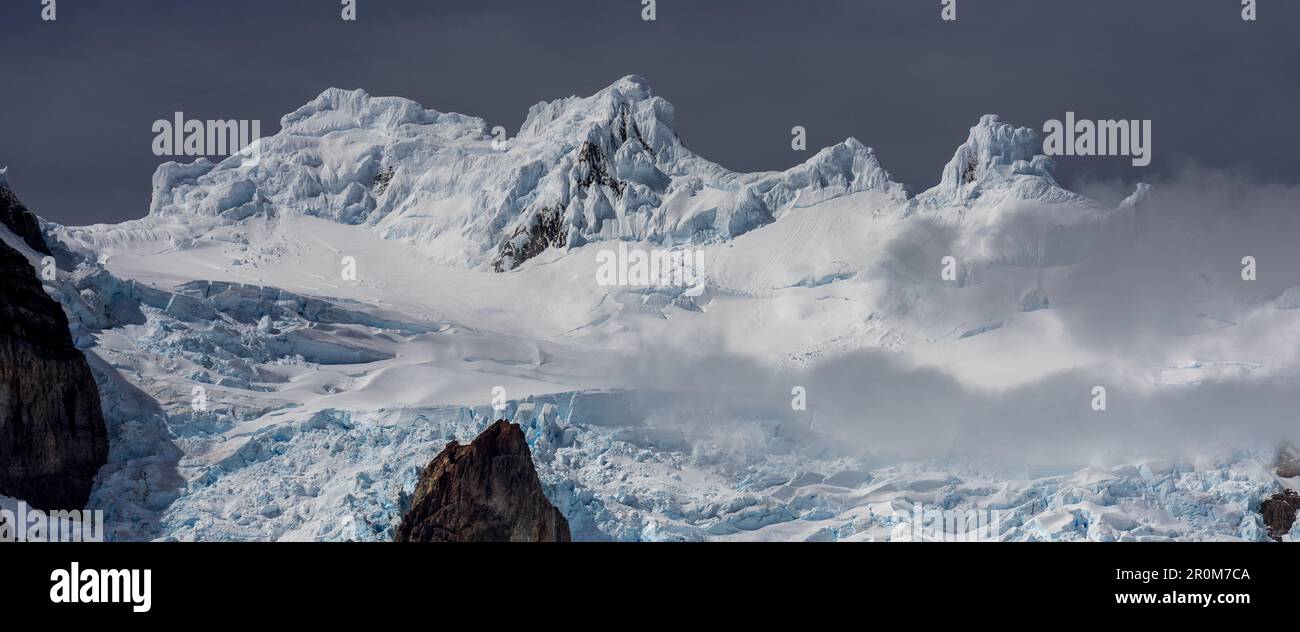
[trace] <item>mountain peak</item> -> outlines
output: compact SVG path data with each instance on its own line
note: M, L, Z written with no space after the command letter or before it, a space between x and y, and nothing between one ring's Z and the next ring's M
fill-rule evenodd
M674 107L665 100L654 95L647 81L638 75L626 75L590 97L571 96L547 102L540 102L529 109L526 119L519 132L520 138L555 133L572 136L582 136L584 132L594 126L627 125L629 114L644 132L650 133L661 127L667 134L663 141L676 140Z
M429 124L438 122L445 114L427 109L415 101L399 97L373 97L361 89L348 90L330 87L314 99L281 119L282 129L305 135L320 135L341 129L358 128L391 128L406 124Z
M867 190L883 191L901 200L909 198L908 187L895 181L880 161L874 149L851 137L840 143L823 149L802 164L783 174L784 179L797 189L811 189L826 190L824 194L830 196Z
M1064 202L1087 200L1060 187L1053 175L1055 161L1042 153L1041 143L1036 132L1030 128L1018 127L1002 122L998 115L986 113L970 131L968 138L957 150L943 171L941 183L917 197L923 206L934 208L957 206L971 206L992 194L993 200L1012 199Z
M604 90L607 91L616 91L628 98L638 100L644 100L652 97L653 93L652 89L648 81L642 76L635 74L629 74L619 79Z

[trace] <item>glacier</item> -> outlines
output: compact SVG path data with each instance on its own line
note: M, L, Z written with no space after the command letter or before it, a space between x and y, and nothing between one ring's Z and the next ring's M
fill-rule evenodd
M628 75L596 94L537 104L515 136L502 140L479 118L430 110L410 100L331 88L281 120L281 131L260 141L256 166L239 157L159 166L147 216L121 224L74 227L43 222L60 271L45 287L68 311L75 341L90 358L111 427L111 462L100 472L90 507L105 510L112 540L390 540L421 468L450 440L466 442L498 417L523 426L546 491L581 540L890 540L917 506L1001 512L1000 540L1268 539L1255 510L1261 500L1300 481L1282 479L1268 466L1273 447L1253 438L1191 452L1123 446L1105 454L1060 458L1050 466L986 456L956 437L935 436L928 455L895 449L880 430L818 415L818 391L810 387L810 412L789 409L790 384L774 391L755 377L813 370L857 350L873 350L976 391L1008 391L1054 375L1106 367L1152 393L1239 373L1286 378L1298 365L1283 343L1264 349L1242 344L1235 326L1196 329L1176 354L1139 348L1112 358L1070 334L1068 316L1087 300L1070 283L1098 243L1132 231L1154 194L1145 184L1114 208L1062 188L1034 132L985 115L956 150L936 186L918 194L892 179L873 150L852 137L783 172L735 173L690 152L675 131L675 110L640 77ZM640 248L700 248L709 264L700 293L672 287L603 287L594 281L598 253L616 241ZM1286 340L1300 340L1300 311L1292 291L1237 307L1234 315ZM940 260L959 254L957 281L940 279ZM39 255L0 227L0 235L40 266ZM343 256L357 261L356 280L339 276ZM745 363L709 365L713 357L743 357ZM924 426L903 413L892 424Z

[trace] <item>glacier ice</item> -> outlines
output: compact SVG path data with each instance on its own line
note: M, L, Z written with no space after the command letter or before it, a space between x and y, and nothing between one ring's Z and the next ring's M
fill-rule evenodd
M656 370L671 374L682 350L737 348L778 368L812 366L852 349L880 348L985 387L1000 388L1099 361L1074 345L1060 318L1073 298L1057 290L1103 231L1123 230L1152 193L1145 185L1113 210L1061 188L1033 132L984 116L948 163L937 186L914 197L890 177L873 150L851 137L782 172L737 174L691 153L677 136L674 108L631 75L592 95L536 104L514 138L497 139L483 119L431 110L405 99L331 88L283 119L281 132L264 140L258 166L237 158L159 166L148 217L114 226L46 226L59 260L60 276L45 286L67 309L78 346L90 357L110 424L112 453L92 497L116 539L239 540L378 540L390 537L420 470L449 440L467 441L497 417L523 425L548 496L566 515L577 540L887 540L919 505L1004 513L1002 538L1016 540L1263 539L1254 507L1281 487L1254 445L1195 460L1132 456L1032 473L961 455L920 461L854 447L804 415L715 409L646 385ZM699 247L715 262L700 288L606 288L592 282L593 259L610 239L664 248ZM951 286L930 273L949 252L965 253L962 282ZM1289 319L1298 302L1293 289L1271 299L1265 318ZM361 260L361 280L343 281L335 269L344 253ZM497 385L512 394L501 412L486 405ZM745 376L668 376L707 383ZM1215 365L1206 361L1184 370L1201 377Z

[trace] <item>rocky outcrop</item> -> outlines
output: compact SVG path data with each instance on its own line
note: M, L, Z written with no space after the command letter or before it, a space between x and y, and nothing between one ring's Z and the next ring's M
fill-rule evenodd
M36 252L46 255L52 254L45 240L38 220L34 214L26 208L11 190L0 180L0 222L16 235L23 240L26 245Z
M524 223L519 226L509 239L500 246L498 255L492 263L494 272L505 272L538 255L553 246L564 248L566 240L564 229L564 217L562 213L548 208L543 208Z
M1300 509L1300 494L1288 489L1281 493L1276 494L1262 503L1259 510L1268 529L1270 536L1275 540L1281 541L1282 537L1290 532L1296 520L1297 514Z
M524 434L518 425L503 420L495 423L467 446L452 442L424 469L414 494L411 508L402 521L396 535L396 541L445 542L566 542L570 540L569 526L561 512L553 506L543 493Z
M85 356L74 345L63 308L46 294L28 261L17 251L0 241L0 494L15 497L41 509L79 509L85 506L97 471L105 463L108 452L107 436L97 387ZM41 239L39 248L27 238L34 234L21 235L35 251L46 252L38 228L34 239ZM10 204L3 201L8 190L0 186L0 205ZM6 205L6 212L22 206Z

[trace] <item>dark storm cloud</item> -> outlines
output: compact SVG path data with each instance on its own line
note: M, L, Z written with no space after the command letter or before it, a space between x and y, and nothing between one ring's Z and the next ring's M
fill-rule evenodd
M337 0L112 0L61 0L57 23L40 23L38 0L8 0L0 8L0 165L9 164L12 183L39 214L64 223L115 222L144 215L156 158L150 152L150 124L179 110L198 118L261 119L271 134L281 117L331 85L410 97L433 109L468 113L516 130L528 106L540 100L594 92L624 74L639 73L678 108L680 134L692 149L735 170L783 169L808 157L789 150L788 135L793 124L808 127L811 149L854 136L877 149L896 178L920 190L934 183L953 149L984 112L1033 128L1072 109L1089 118L1153 119L1156 166L1142 171L1121 158L1063 162L1064 179L1146 179L1186 155L1210 166L1235 167L1266 181L1296 182L1291 149L1300 144L1300 128L1293 119L1300 85L1299 3L1262 1L1259 23L1242 23L1234 0L959 0L959 22L940 22L938 0L659 0L657 23L641 22L639 0L360 0L358 23L343 23Z

